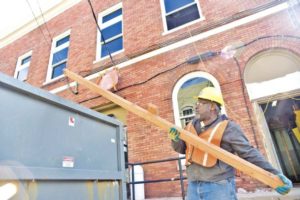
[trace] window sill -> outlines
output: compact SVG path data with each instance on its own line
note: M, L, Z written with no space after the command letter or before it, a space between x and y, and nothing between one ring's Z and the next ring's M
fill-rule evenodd
M110 56L108 55L102 58L96 58L96 60L92 62L94 63L92 64L96 64L110 58ZM123 49L118 51L111 54L112 57L123 52L124 52L124 47Z
M188 23L173 29L168 31L169 30L164 30L164 33L163 31L162 36L164 36L172 33L187 27L197 23L205 20L205 19L204 15L203 17L194 21L192 21Z
M42 85L45 86L53 83L59 80L60 79L64 78L66 76L63 74L53 79L45 81Z

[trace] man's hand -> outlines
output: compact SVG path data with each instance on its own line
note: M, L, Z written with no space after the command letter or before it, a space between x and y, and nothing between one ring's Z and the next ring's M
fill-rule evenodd
M284 184L283 186L280 186L275 189L278 193L282 195L286 195L291 189L293 187L292 183L287 177L282 174L278 174L277 176L281 179Z
M176 128L172 127L173 128L170 128L168 135L170 139L174 141L174 142L178 142L179 141L179 137L180 133Z

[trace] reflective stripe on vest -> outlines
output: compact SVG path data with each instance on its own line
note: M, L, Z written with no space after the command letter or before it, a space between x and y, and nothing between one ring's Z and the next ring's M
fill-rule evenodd
M198 135L192 123L189 123L185 130L187 130L192 133L196 135L209 143L213 144L220 147L221 142L224 131L227 126L228 122L228 120L227 120L220 122L215 126L203 132ZM217 158L216 158L201 150L193 147L192 145L187 143L186 156L186 163L188 166L191 162L196 163L205 167L210 167L214 166L217 162Z

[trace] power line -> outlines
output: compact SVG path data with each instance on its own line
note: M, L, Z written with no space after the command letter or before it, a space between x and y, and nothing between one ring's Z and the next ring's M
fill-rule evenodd
M40 5L39 0L36 0L38 7L42 17L42 19L45 25L47 31L52 41L52 39L53 38L49 30L45 19Z
M128 88L137 86L142 85L161 75L174 70L175 69L179 67L187 64L188 62L188 60L187 60L185 61L184 61L170 68L160 72L154 75L143 81L129 85L124 87L117 90L116 92L119 92L123 90L128 89ZM78 102L80 104L97 98L101 96L102 95L98 95L96 96L91 98Z
M49 46L51 47L51 45L46 38L46 37L39 24L36 17L30 4L28 0L26 0L27 3L37 24L38 26L38 28L42 34L44 38L44 39ZM42 19L44 23L49 36L51 41L52 41L52 37L53 38L49 30L45 19L42 11L38 0L36 0L38 6L42 17ZM67 76L66 80L68 87L68 88L73 94L77 95L78 93L78 84L76 84L76 87L74 91L71 89L68 77ZM60 54L56 55L60 58L61 58Z
M27 3L30 9L35 21L38 26L38 28L42 34L44 38L44 39L49 46L51 47L51 45L46 38L46 37L42 29L41 30L41 26L40 26L36 17L31 6L29 2L29 0L26 0Z
M250 112L250 110L247 103L245 91L244 87L245 85L242 77L242 73L240 64L236 57L233 57L233 59L235 62L238 69L239 75L242 82L241 86L243 97L243 98L245 105L246 109L249 119L250 123L254 138L255 143L257 148L259 149L258 141L257 136L257 134L254 127L252 116Z

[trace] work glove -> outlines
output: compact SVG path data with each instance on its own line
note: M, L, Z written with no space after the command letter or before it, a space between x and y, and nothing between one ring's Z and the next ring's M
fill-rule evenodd
M281 179L284 184L283 186L280 186L275 189L278 193L282 195L286 195L291 189L293 187L292 183L287 177L282 174L278 174L277 176Z
M176 128L173 127L169 129L169 131L168 135L171 140L175 142L178 142L179 141L179 137L180 133Z

